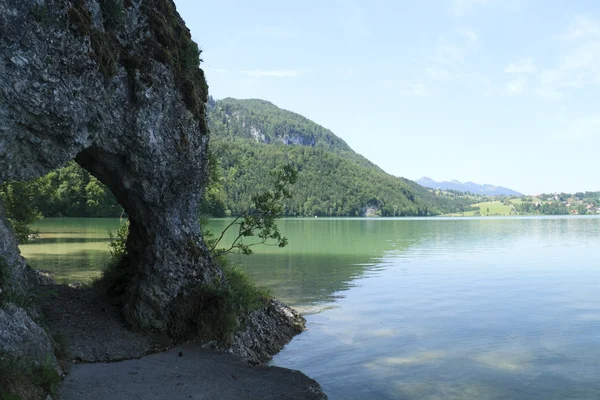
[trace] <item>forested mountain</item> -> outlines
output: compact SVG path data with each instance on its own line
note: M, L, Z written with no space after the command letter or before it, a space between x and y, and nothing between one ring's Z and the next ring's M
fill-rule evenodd
M428 177L424 177L416 181L416 182L422 186L433 189L450 190L458 191L477 195L490 196L523 196L523 194L508 188L487 184L479 184L471 182L462 182L455 180L438 182Z
M290 216L360 216L364 215L401 216L423 216L465 211L474 200L460 194L428 190L410 180L391 176L362 156L356 153L341 139L328 130L302 116L279 108L264 100L244 100L226 99L218 102L211 99L208 106L208 120L211 133L210 183L206 190L201 212L216 217L241 214L249 209L252 195L270 187L270 171L290 163L299 170L298 181L292 189L292 198L285 203L285 215ZM122 214L122 209L107 188L72 160L68 165L31 182L10 184L0 187L0 193L8 207L25 207L46 217L114 217Z
M355 154L345 142L330 131L300 115L280 108L267 101L256 99L241 100L230 98L217 101L211 98L208 104L213 137L231 137L252 139L258 143L273 144L300 145L325 149L342 155Z
M217 215L225 209L227 214L236 215L246 210L250 204L252 194L268 186L269 178L268 171L289 162L299 169L298 182L292 190L293 198L286 203L286 214L290 216L352 216L371 215L394 216L422 216L457 211L469 204L469 200L439 196L409 180L389 175L364 157L354 152L345 142L323 127L295 113L281 109L264 100L238 100L230 98L218 101L209 100L209 123L212 151L218 161L221 179L219 188L211 188L205 210ZM224 200L224 206L217 203Z

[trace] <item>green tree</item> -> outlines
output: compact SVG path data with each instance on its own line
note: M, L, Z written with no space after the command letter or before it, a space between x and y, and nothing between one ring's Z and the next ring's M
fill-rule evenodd
M7 216L12 225L15 235L20 243L26 243L30 237L37 235L39 231L31 229L31 225L36 221L43 217L35 205L35 192L33 183L29 182L13 182L11 183L4 183L0 188L0 195L4 203Z
M223 180L221 167L218 159L210 148L208 154L208 182L204 190L200 210L201 215L213 217L224 217L227 215L228 211L225 204L226 199L224 189L222 184Z

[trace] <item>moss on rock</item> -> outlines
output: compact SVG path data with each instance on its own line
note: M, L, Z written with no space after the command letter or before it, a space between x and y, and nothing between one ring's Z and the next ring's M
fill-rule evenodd
M134 94L135 71L139 70L148 81L149 70L144 60L150 54L156 61L166 64L174 73L175 82L189 111L198 119L201 132L207 134L205 107L208 97L208 87L203 71L200 67L200 60L201 51L196 43L192 40L190 32L177 12L173 0L142 0L140 8L146 17L152 34L142 44L143 49L127 49L122 46L118 38L131 3L120 0L100 0L103 30L94 27L92 15L85 5L85 0L75 0L68 12L68 18L76 32L83 36L89 36L94 58L107 84L116 74L119 66L125 67L131 89Z

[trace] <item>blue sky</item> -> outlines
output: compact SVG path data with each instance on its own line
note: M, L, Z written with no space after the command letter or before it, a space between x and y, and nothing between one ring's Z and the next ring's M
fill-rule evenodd
M506 186L529 194L560 191L600 190L600 47L600 0L446 0L382 1L378 0L232 1L174 0L194 37L203 50L204 67L213 97L260 98L303 115L333 131L356 150L392 174L413 179L428 176L438 181L455 179Z

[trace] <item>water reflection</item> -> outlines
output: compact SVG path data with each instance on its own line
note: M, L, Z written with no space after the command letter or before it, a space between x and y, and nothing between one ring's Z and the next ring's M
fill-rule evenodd
M42 237L19 247L26 260L32 267L50 271L59 283L67 283L75 281L89 281L99 276L109 259L108 245L109 241L108 231L115 232L121 222L117 219L73 219L45 219L38 222L36 226L40 231Z
M600 218L477 218L471 219L336 219L284 220L279 225L291 244L285 249L261 247L251 257L232 257L260 283L271 288L275 295L307 313L308 328L273 359L273 364L300 370L319 381L331 399L519 399L600 398L600 384L597 362L600 358L600 263ZM86 226L89 222L47 224L44 241L22 247L31 264L56 271L65 280L94 275L107 258L106 231L118 227L118 221L103 221L102 225ZM218 231L227 221L212 221L212 231Z

